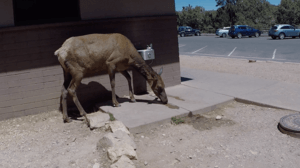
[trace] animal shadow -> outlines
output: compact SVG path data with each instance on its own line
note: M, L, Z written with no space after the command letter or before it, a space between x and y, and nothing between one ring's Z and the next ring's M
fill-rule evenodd
M91 113L98 111L100 106L111 106L113 105L112 100L112 92L99 83L94 81L93 81L86 84L81 84L76 91L78 99L84 109L88 114ZM72 99L72 98L69 94L67 100L68 113L69 117L74 120L83 120L83 117L81 116L79 111ZM162 104L162 102L157 98L153 97L153 100L137 99L136 98L136 102L151 104ZM118 102L121 104L125 102L130 102L129 98L120 97L116 95ZM115 107L118 108L120 107Z
M126 102L135 103L140 103L155 104L160 104L164 105L163 104L158 98L154 97L153 96L153 100L145 99L140 99L136 97L136 94L135 96L136 102L131 102L129 98L117 97L118 102L121 104L121 107L115 107L118 108L122 108L122 104ZM112 106L112 101L111 99L106 101L100 102L98 102L96 106L98 107L96 108L100 108L100 106Z

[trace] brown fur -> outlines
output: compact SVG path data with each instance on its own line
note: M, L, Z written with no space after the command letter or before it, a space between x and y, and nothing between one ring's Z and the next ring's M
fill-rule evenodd
M136 102L133 95L131 83L131 78L127 71L131 67L137 69L146 79L155 94L160 98L162 102L166 104L168 101L164 88L164 83L161 77L149 66L144 61L128 38L120 34L92 34L81 36L68 38L59 49L54 53L57 57L63 69L64 75L64 83L62 87L61 103L63 114L63 118L66 123L71 121L68 117L66 99L68 94L71 95L75 104L79 110L81 115L85 116L87 121L86 113L79 102L76 93L76 88L80 85L82 78L88 75L105 70L108 72L110 79L112 91L112 101L114 106L120 106L116 98L115 91L115 73L118 72L125 76L128 81L130 98L132 102Z

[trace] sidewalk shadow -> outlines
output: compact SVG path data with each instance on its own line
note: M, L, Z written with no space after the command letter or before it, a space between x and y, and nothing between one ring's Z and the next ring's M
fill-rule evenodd
M192 78L182 77L181 78L181 82L183 82L193 80Z
M98 111L99 109L98 105L105 106L113 106L112 101L112 92L99 83L94 81L93 81L86 84L81 84L76 91L78 99L80 103L84 109L88 114L91 113ZM68 94L67 103L67 108L69 117L70 117L74 120L83 120L83 117L81 116L79 111L77 107L73 101L71 96L69 95ZM154 97L153 96L153 100L137 99L136 98L136 102L140 102L150 104L163 104L160 100ZM125 102L130 102L129 98L118 97L120 96L116 95L117 99L117 101L121 104ZM115 107L118 108L120 107Z
M140 103L155 104L160 104L164 105L158 98L154 97L153 98L152 100L142 99L136 99L136 102L131 102L129 98L122 98L118 97L117 100L121 105L122 108L122 103L128 102L133 103ZM96 103L97 108L100 108L100 106L112 106L112 101L111 99L106 101ZM117 107L115 108L119 108L121 107Z

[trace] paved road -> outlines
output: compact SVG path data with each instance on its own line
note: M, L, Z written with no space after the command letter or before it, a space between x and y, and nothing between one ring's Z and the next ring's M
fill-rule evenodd
M300 38L291 39L293 38L288 38L281 40L274 40L269 37L264 37L254 38L244 37L240 39L225 38L221 38L216 36L192 36L188 37L178 37L179 45L179 51L180 55L201 56L226 57L238 58L258 60L270 60L284 62L300 62Z

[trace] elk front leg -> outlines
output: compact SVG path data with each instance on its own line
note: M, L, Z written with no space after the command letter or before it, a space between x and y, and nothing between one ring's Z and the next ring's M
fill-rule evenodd
M76 93L76 90L80 83L81 83L82 75L77 75L74 77L73 75L73 78L70 83L70 87L69 85L68 90L69 93L72 97L75 104L80 112L80 115L85 117L86 121L88 126L90 126L90 124L89 119L88 119L85 111L79 101Z
M115 107L119 107L121 106L117 100L116 98L115 91L115 72L111 67L109 70L109 74L111 86L112 94L112 98L113 106Z
M131 78L128 72L125 70L126 71L122 71L121 73L124 77L125 75L126 80L127 78L129 89L129 94L131 102L136 102L136 101L133 94L131 82Z

